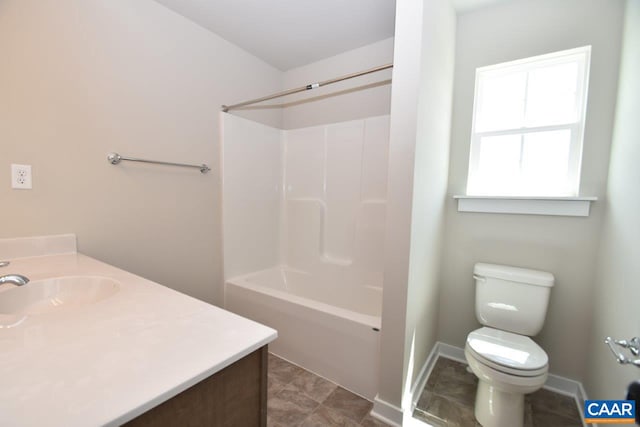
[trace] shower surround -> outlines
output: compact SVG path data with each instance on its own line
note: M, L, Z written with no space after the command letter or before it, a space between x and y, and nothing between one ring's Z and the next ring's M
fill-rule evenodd
M369 399L377 394L379 332L382 297L382 276L389 131L389 115L293 130L280 130L221 112L223 143L223 216L224 240L225 308L277 329L280 337L269 347L275 354L329 379Z

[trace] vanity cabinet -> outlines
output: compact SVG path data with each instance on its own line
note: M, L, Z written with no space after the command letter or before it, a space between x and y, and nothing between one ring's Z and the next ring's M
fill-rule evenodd
M266 427L267 403L267 365L268 361L267 346L263 346L257 350L166 401L128 422L123 426L130 427L219 427Z
M12 270L32 279L27 285L20 287L3 285L0 289L1 299L11 307L0 318L0 375L3 397L0 401L0 426L48 426L83 427L87 426L254 427L266 426L268 344L278 337L273 329L81 254L77 253L73 234L20 239L0 239L0 259L10 261Z

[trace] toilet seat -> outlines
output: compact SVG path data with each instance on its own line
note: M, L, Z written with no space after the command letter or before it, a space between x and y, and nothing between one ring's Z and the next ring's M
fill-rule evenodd
M480 362L500 372L521 377L532 377L546 374L548 370L548 357L544 350L528 337L488 327L483 327L470 333L467 338L466 346L472 356Z

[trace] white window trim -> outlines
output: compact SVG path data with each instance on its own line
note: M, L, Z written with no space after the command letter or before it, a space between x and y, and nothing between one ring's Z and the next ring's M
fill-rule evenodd
M573 190L563 198L578 198L580 178L582 152L587 102L586 91L580 91L580 97L577 101L582 105L578 121L571 123L551 126L529 127L482 132L475 132L477 107L478 103L480 74L490 72L495 68L497 73L510 73L520 68L526 69L532 61L565 62L568 56L579 54L584 56L580 77L579 86L586 89L589 81L590 58L591 46L577 48L510 62L507 70L504 64L499 64L480 68L476 70L474 96L473 118L467 186L467 198L492 198L498 200L508 199L517 200L524 198L535 200L561 200L557 197L547 197L488 195L470 194L469 184L477 170L477 166L479 162L479 142L481 137L536 132L547 130L553 130L570 129L572 137L570 152L570 174Z
M480 196L454 195L454 198L457 202L459 212L493 213L542 215L588 217L590 212L590 207L591 203L597 201L598 197L514 197Z

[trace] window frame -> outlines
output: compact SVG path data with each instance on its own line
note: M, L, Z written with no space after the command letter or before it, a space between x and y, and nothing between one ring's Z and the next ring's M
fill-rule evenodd
M576 197L579 193L584 134L588 94L591 46L582 47L545 54L483 67L477 67L475 77L474 98L466 194L469 196L508 197ZM579 67L578 74L576 103L577 121L568 123L537 126L527 126L525 122L519 127L505 129L476 132L478 109L484 95L481 90L481 79L520 72L527 72L524 104L526 109L528 77L530 71L551 65L577 62ZM520 135L522 151L524 135L534 133L557 130L569 130L571 134L569 150L568 192L549 194L526 193L520 192L513 194L474 188L477 184L473 177L479 176L479 168L481 140L485 137L509 135Z

